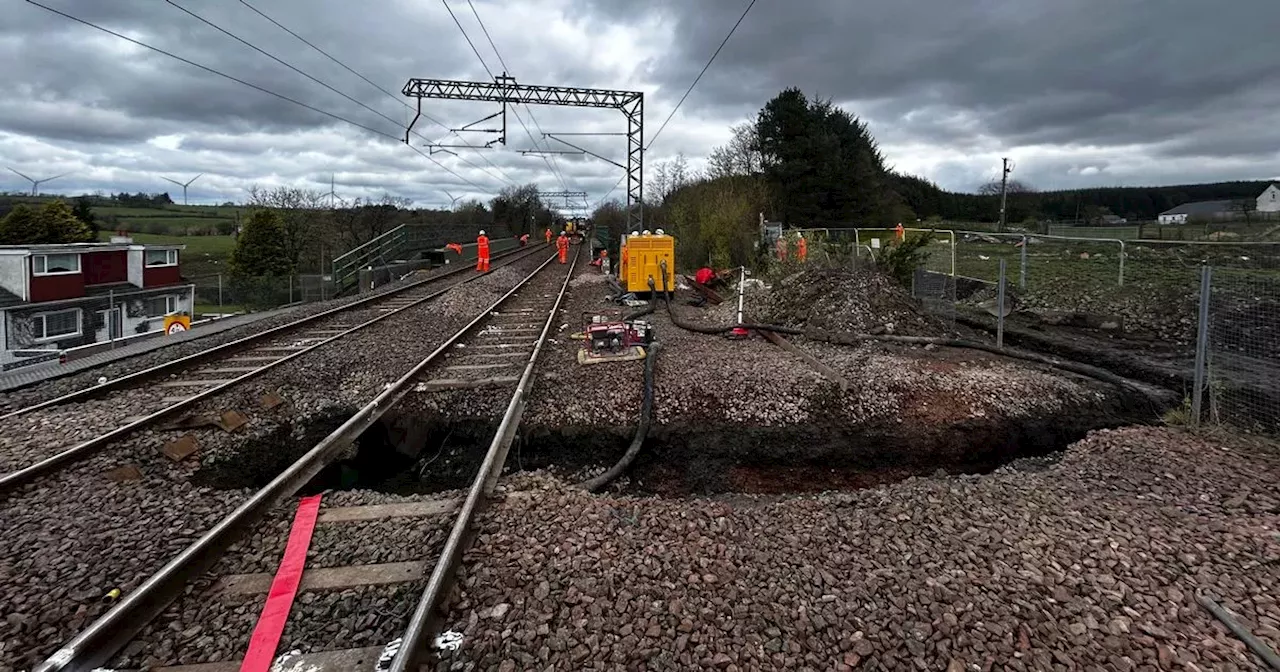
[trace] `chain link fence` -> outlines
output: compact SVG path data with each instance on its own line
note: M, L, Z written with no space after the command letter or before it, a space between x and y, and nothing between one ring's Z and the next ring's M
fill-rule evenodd
M1193 414L1196 419L1247 431L1280 436L1280 264L1268 257L1253 268L1205 266L1201 273L1200 328L1198 333Z
M245 277L226 274L216 274L189 278L195 286L196 293L194 319L268 310L300 303L335 298L331 284L315 275L306 275Z

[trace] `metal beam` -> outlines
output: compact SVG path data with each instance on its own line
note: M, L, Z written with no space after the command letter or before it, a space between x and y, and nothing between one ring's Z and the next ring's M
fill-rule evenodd
M644 92L633 91L520 84L504 73L491 82L414 78L410 79L402 90L403 95L417 99L418 115L409 126L409 130L420 116L422 99L459 100L500 103L504 108L509 104L535 104L574 107L616 109L622 111L627 120L627 158L626 162L628 230L643 230L643 161L644 147L643 128ZM617 239L616 232L608 232L608 241Z

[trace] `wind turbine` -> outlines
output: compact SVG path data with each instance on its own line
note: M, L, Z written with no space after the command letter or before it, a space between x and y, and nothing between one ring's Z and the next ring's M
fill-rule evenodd
M63 177L71 173L66 173L38 180L32 178L12 168L9 168L10 171L15 173L32 183L32 187L31 196L38 196L38 188L40 184Z
M454 205L455 207L457 201L461 198L461 196L455 197L449 192L447 190L443 190L445 194L451 198L450 211L454 210Z
M336 203L343 200L338 197L335 190L335 177L331 172L331 188L329 194L325 194L330 198L330 208L331 210L336 208ZM345 201L343 201L344 205L345 207Z
M162 178L174 184L182 187L184 199L184 206L188 205L187 198L187 190L188 186L204 174L200 174L185 183L179 182L170 178L164 177Z

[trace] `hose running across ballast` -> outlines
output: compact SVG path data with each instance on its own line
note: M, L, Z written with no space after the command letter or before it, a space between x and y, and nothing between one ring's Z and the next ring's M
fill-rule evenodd
M659 342L652 342L648 350L645 364L644 387L644 395L637 430L626 452L618 462L605 472L580 484L585 489L591 492L599 491L626 471L638 455L650 428L654 396L654 375L656 358L661 346Z
M686 323L678 317L667 298L667 312L673 324L688 331L705 334L723 334L738 328L792 335L801 335L813 340L846 345L864 341L875 341L915 345L929 345L982 351L1006 357L1035 363L1091 378L1124 389L1134 390L1150 398L1150 393L1125 378L1099 368L1075 362L1062 361L1028 352L1005 349L974 341L941 337L928 337L831 332L816 333L816 330L807 330L775 325L745 323L725 326L699 325ZM664 260L662 279L665 298L668 290L665 261Z

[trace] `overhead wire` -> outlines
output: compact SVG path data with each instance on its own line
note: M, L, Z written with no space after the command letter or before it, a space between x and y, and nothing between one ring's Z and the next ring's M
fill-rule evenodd
M476 47L458 18L446 0L441 0L450 15L484 68L491 78L495 78L492 71ZM468 0L469 5L490 44L507 74L511 72L506 66L505 62L489 34L473 4ZM543 153L541 156L544 162L561 183L564 189L568 192L569 188L561 173L553 163L553 156L548 160L549 155ZM516 109L512 108L513 113L533 145L537 149L538 143ZM528 109L531 119L533 118L532 108ZM549 143L546 143L546 149L549 150Z
M127 36L89 21L43 4L35 0L24 0L28 3L55 14L126 41L135 45L163 55L207 72L301 107L338 121L343 122L376 135L400 142L400 138L385 132L331 112L322 109L269 89L175 54L166 50ZM483 192L487 189L460 175L443 164L424 154L431 161L455 177Z
M758 0L750 0L748 5L720 44L668 116L651 138L644 151L650 148L685 101L707 71L718 55L754 6Z
M246 0L238 0L241 4L275 26L343 68L409 111L416 110L400 97L390 92L344 62L281 23ZM494 163L478 148L471 148L492 168L502 174L505 181L510 184L516 183L505 171ZM449 131L450 135L460 137L458 133L442 122L429 114L419 112L423 118ZM432 142L429 138L416 131L411 131L415 135L431 144L439 145L439 141ZM483 170L460 156L458 159L478 170ZM407 129L408 123L397 124Z

